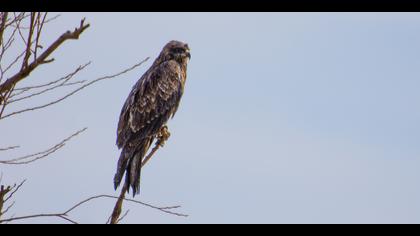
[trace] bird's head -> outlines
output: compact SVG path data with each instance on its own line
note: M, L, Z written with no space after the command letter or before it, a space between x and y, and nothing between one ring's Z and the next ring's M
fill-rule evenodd
M188 44L178 41L172 40L165 45L161 53L157 59L160 63L166 61L171 60L175 60L180 63L184 64L188 63L189 59L191 58L190 49L188 45Z

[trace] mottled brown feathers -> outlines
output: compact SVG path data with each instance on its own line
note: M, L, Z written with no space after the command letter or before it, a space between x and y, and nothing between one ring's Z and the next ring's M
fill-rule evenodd
M145 73L134 86L125 103L122 109L119 121L117 135L117 146L122 149L118 163L117 172L114 179L115 188L118 188L125 171L127 184L131 186L134 195L139 192L141 162L162 126L164 126L171 116L173 117L176 112L183 93L186 76L187 64L190 57L188 45L178 41L171 41L165 46L160 54L151 67Z

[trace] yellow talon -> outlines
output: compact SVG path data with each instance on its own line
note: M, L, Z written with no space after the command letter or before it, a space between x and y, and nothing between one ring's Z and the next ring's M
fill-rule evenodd
M157 136L158 141L160 146L163 147L165 143L169 138L171 134L170 133L167 126L166 125L162 127L159 132Z

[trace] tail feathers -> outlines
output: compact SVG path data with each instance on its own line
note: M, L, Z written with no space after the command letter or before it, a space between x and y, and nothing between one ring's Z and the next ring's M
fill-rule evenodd
M118 162L117 169L117 171L114 177L114 186L115 190L117 189L120 184L128 163L134 153L134 148L124 147L122 151L121 152Z
M114 185L115 189L120 185L124 172L126 175L125 179L127 186L131 187L133 192L133 196L139 193L140 187L140 183L141 165L143 158L146 154L153 140L154 139L143 139L140 143L130 150L129 148L124 148L121 153L120 158L118 162L117 172L114 178ZM128 193L130 188L126 188Z
M127 176L126 181L129 181L129 185L130 184L133 191L133 198L138 192L139 194L140 186L141 164L142 157L145 155L141 153L136 153L136 154L132 159L129 168L130 168L127 172L128 175Z

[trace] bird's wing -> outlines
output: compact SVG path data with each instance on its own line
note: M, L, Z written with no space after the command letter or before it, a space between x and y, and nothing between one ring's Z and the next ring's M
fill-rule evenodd
M140 139L156 135L159 130L167 121L171 115L173 115L177 108L181 97L183 88L180 81L182 74L179 66L176 62L168 61L148 70L136 84L133 88L128 98L123 107L120 118L118 127L117 144L120 148L132 139Z

